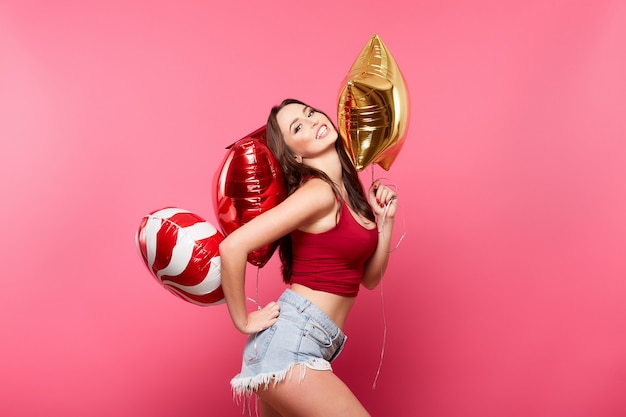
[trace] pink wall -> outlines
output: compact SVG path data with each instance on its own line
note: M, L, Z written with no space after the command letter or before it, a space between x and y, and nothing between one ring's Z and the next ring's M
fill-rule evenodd
M0 414L4 416L240 416L242 407L233 403L227 382L237 370L244 338L233 329L224 306L202 308L183 302L159 287L147 272L134 246L134 232L142 215L167 205L185 207L214 222L211 181L227 145L263 124L270 106L287 96L299 97L333 113L341 80L371 35L378 32L405 74L413 103L408 140L390 172L374 171L400 187L401 217L396 233L407 232L383 282L388 341L377 387L372 390L382 343L381 291L364 292L346 329L350 340L335 368L375 416L614 417L626 415L626 162L626 5L620 1L339 1L251 3L174 2L5 1L0 3L0 160L2 288L0 295ZM260 271L261 301L271 301L281 289L276 259ZM249 295L254 296L255 271L250 269Z

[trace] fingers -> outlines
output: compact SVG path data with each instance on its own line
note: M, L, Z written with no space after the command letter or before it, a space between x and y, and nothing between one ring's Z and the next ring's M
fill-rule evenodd
M265 328L269 327L275 324L279 316L280 312L280 306L275 302L271 302L261 310L265 314L261 317L263 321L264 319L266 324Z
M392 201L397 199L397 194L395 190L381 183L380 180L375 180L370 189L370 194L371 198L375 200L375 204L381 208L388 204Z
M274 302L267 303L267 305L260 309L252 312L248 314L248 323L242 331L248 334L260 332L274 325L277 321L280 314L280 307L278 303Z
M266 310L269 316L274 318L278 317L278 316L280 312L280 308L279 304L273 301L269 303L261 310Z

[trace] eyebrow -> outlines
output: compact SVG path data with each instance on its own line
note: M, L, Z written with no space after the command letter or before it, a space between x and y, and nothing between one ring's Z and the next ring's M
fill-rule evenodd
M293 120L289 127L289 131L291 132L292 130L292 126L300 119L298 118L297 118ZM305 114L306 114L307 110L312 108L309 106L305 106L303 109L302 113Z

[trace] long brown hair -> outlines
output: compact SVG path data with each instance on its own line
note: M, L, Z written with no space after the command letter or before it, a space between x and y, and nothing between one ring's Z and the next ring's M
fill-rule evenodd
M308 105L296 99L286 99L279 105L273 107L267 120L266 131L267 145L277 159L283 171L287 190L287 195L291 195L301 184L311 177L319 178L328 183L339 201L344 200L336 184L322 171L296 161L295 154L286 144L277 120L277 114L285 105L294 104ZM357 171L344 147L342 139L338 138L335 145L342 167L342 177L348 198L347 204L355 211L371 221L376 221L373 212L369 204ZM292 272L293 255L290 235L285 235L279 242L279 253L282 264L283 281L290 283ZM331 119L323 112L310 106L315 111L325 115L330 121ZM338 130L331 120L336 131Z

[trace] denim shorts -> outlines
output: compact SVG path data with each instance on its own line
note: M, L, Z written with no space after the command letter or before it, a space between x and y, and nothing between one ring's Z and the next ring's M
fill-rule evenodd
M307 299L292 291L287 289L277 301L280 307L280 313L276 325L248 337L244 350L241 372L230 381L234 394L250 394L257 391L262 386L267 388L271 382L275 384L291 376L294 365L300 364L300 380L304 379L306 367L317 370L332 370L330 363L339 355L347 338L328 316Z

